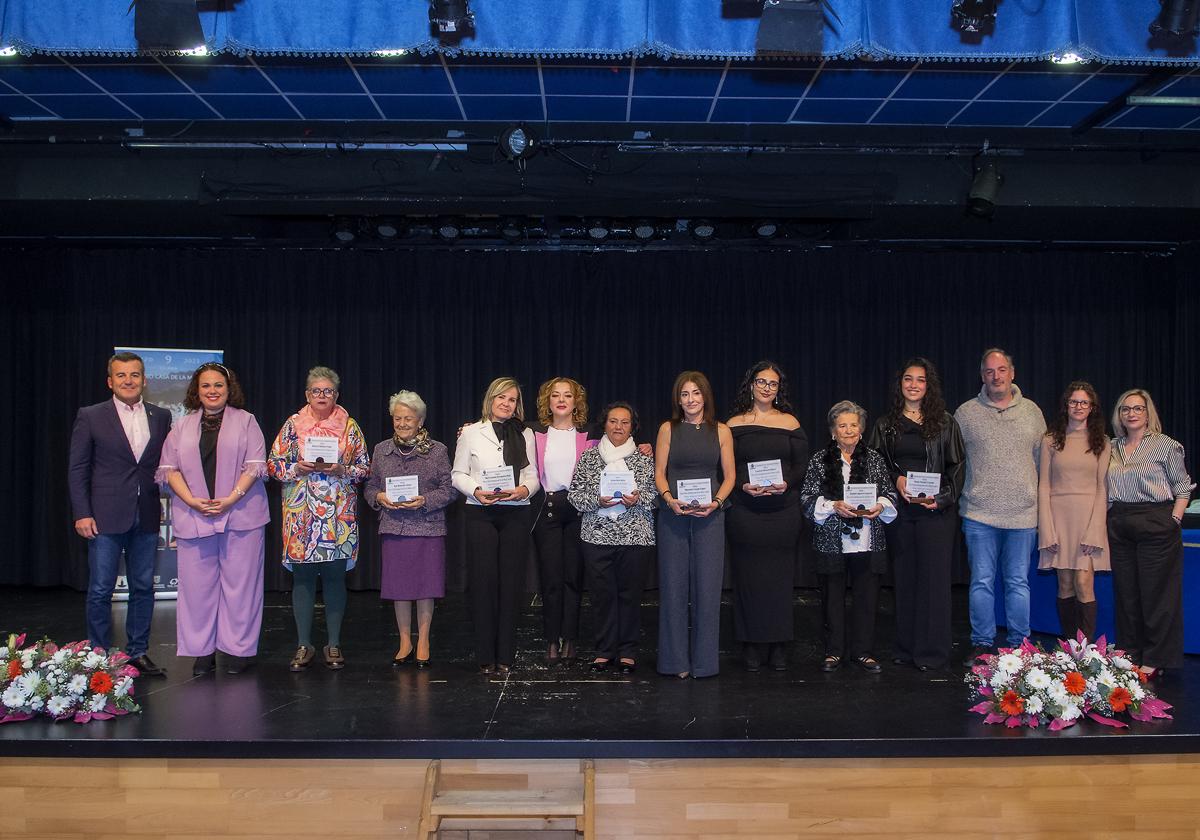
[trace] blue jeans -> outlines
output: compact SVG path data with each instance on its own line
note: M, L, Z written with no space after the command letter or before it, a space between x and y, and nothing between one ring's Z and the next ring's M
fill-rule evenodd
M1030 633L1030 592L1028 576L1031 555L1037 539L1037 528L1017 529L996 528L964 517L962 521L971 573L969 604L972 645L990 647L995 643L996 627L994 590L998 569L1003 580L1008 646L1018 646Z
M121 555L125 555L126 574L130 591L126 619L127 653L132 659L147 652L154 603L153 576L158 536L157 530L148 533L142 532L136 520L131 530L120 534L100 534L90 541L88 550L89 580L86 603L86 616L89 639L92 646L110 648L112 631L111 598L115 587Z

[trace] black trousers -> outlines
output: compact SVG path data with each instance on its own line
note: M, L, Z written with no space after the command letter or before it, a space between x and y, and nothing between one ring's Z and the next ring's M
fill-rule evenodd
M640 611L648 559L652 550L650 546L612 546L584 543L582 549L589 576L589 588L596 621L595 657L605 659L627 658L635 660L640 633Z
M1109 510L1107 522L1113 580L1117 642L1135 663L1156 667L1180 667L1183 662L1183 617L1182 600L1183 548L1180 525L1171 517L1173 502L1135 504L1114 502Z
M568 501L566 490L547 494L540 514L533 528L533 538L537 553L540 590L543 607L544 638L549 642L572 641L578 639L579 619L583 587L583 566L580 535L581 516Z
M901 502L901 510L896 520L888 526L888 540L892 549L896 614L895 656L921 666L940 667L948 663L951 646L951 568L958 523L957 513L955 509L931 511Z
M516 621L529 547L529 506L489 506L465 505L465 528L471 608L475 635L477 661L482 665L501 663L511 664L514 658Z
M825 656L847 656L853 658L872 655L872 645L880 579L880 575L871 568L871 552L844 554L846 571L836 574L820 574L824 621ZM846 622L846 589L849 580L852 598L849 628Z

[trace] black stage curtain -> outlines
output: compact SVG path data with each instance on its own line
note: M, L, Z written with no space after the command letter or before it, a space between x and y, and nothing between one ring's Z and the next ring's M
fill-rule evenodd
M1200 374L1195 358L1200 299L1187 258L1167 255L1057 251L888 252L846 248L811 251L625 252L488 252L68 248L0 251L8 302L0 317L0 341L9 360L8 388L0 418L0 463L9 491L11 545L0 560L0 584L86 586L85 544L74 535L65 484L69 433L77 406L106 399L104 364L114 345L224 349L269 443L284 419L303 404L304 375L312 364L330 365L342 376L341 400L373 444L390 434L386 398L401 387L416 390L427 400L431 434L452 445L457 425L479 418L482 390L495 375L512 374L525 384L527 413L533 414L537 384L550 376L567 375L586 383L594 413L608 399L628 399L641 410L644 440L670 412L672 379L680 369L696 368L710 375L724 417L745 367L764 356L777 360L789 374L793 404L814 443L826 441L825 412L837 399L853 398L874 415L885 407L890 379L903 358L921 353L939 364L951 408L979 392L978 355L987 345L1003 346L1014 355L1018 385L1051 415L1062 388L1074 377L1096 384L1107 408L1124 387L1146 386L1156 398L1166 430L1194 453L1200 437L1195 417ZM362 555L350 586L376 589L380 581L373 515L363 514ZM279 538L273 523L268 544L268 588L290 588L290 576L278 566ZM461 585L461 563L451 565L450 585ZM451 557L462 553L452 533Z

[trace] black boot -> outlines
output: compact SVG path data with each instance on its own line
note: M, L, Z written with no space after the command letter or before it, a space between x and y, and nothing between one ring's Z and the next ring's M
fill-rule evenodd
M745 668L748 672L755 673L760 670L761 660L759 648L757 644L751 643L743 643L743 659Z
M1075 640L1078 628L1077 599L1072 596L1068 598L1057 598L1057 611L1061 627L1061 633L1060 638L1067 640Z
M1097 611L1097 604L1095 600L1088 602L1077 602L1077 608L1076 612L1078 623L1078 628L1085 636L1089 642L1095 642L1096 633Z

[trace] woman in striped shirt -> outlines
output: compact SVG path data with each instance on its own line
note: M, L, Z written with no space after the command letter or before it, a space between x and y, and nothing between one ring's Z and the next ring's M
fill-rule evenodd
M1113 574L1117 640L1148 678L1159 675L1164 668L1181 667L1183 648L1182 574L1183 568L1182 519L1193 485L1185 466L1183 445L1162 433L1159 417L1148 391L1132 388L1119 397L1112 418L1115 433L1107 480L1109 503L1108 530Z

